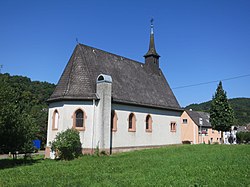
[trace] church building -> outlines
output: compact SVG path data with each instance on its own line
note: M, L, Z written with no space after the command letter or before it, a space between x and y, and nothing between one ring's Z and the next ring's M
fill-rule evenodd
M69 128L74 128L79 130L83 153L93 153L96 148L108 153L155 147L181 143L181 132L180 118L182 111L172 91L159 66L159 60L160 56L156 51L154 40L153 25L151 21L151 27L149 47L148 52L144 55L145 63L138 62L133 60L82 44L77 44L69 61L65 68L55 89L49 100L48 128L47 137L46 157L52 157L50 149L50 144L58 133Z

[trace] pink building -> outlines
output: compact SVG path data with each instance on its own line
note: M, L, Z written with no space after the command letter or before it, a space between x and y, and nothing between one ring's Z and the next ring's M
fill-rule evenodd
M211 124L209 120L210 117L208 113L195 111L189 110L182 112L181 119L181 138L182 142L187 141L191 142L191 144L197 144L202 143L211 144L216 142L220 143L221 141L221 133L216 130L213 130Z

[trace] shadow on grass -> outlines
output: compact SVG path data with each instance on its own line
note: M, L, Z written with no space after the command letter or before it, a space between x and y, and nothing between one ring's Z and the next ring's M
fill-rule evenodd
M17 159L0 159L0 169L4 169L18 167L20 166L33 165L33 164L41 162L44 159L42 158L30 159L30 158L28 159L21 158Z

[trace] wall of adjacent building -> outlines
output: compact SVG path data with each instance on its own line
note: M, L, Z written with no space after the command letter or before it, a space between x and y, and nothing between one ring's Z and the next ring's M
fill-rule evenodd
M193 144L197 144L199 141L198 132L198 128L197 126L185 111L184 111L181 116L181 141L189 141ZM183 119L186 119L187 121L187 123L183 123Z
M199 134L200 129L199 128L196 124L185 111L184 111L181 116L181 140L184 141L191 141L192 144L207 143L205 144L213 143L217 142L220 143L221 137L221 133L216 130L214 130L211 128L207 128L207 132L206 136L204 133L201 137ZM183 123L183 119L187 119L187 123Z
M221 141L221 133L216 130L212 130L211 128L209 129L208 130L208 134L205 136L203 136L203 141L207 144L211 143L210 144L217 142L220 143Z

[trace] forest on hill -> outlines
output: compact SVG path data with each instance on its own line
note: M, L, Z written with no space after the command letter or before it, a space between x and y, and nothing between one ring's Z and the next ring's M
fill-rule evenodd
M250 98L232 98L234 99L229 99L229 103L231 106L233 108L236 120L236 125L245 125L249 123L250 123ZM209 112L209 110L211 105L211 101L208 101L203 103L197 104L192 104L185 107L185 109L191 109L196 111L200 111Z
M55 87L55 85L47 82L33 81L29 78L21 76L12 76L6 73L4 74L0 74L0 105L5 107L12 106L17 107L22 111L31 117L38 129L36 136L37 139L41 140L43 148L46 142L47 130L48 106L46 101L52 93ZM2 108L0 111L0 122L6 118L6 111Z

